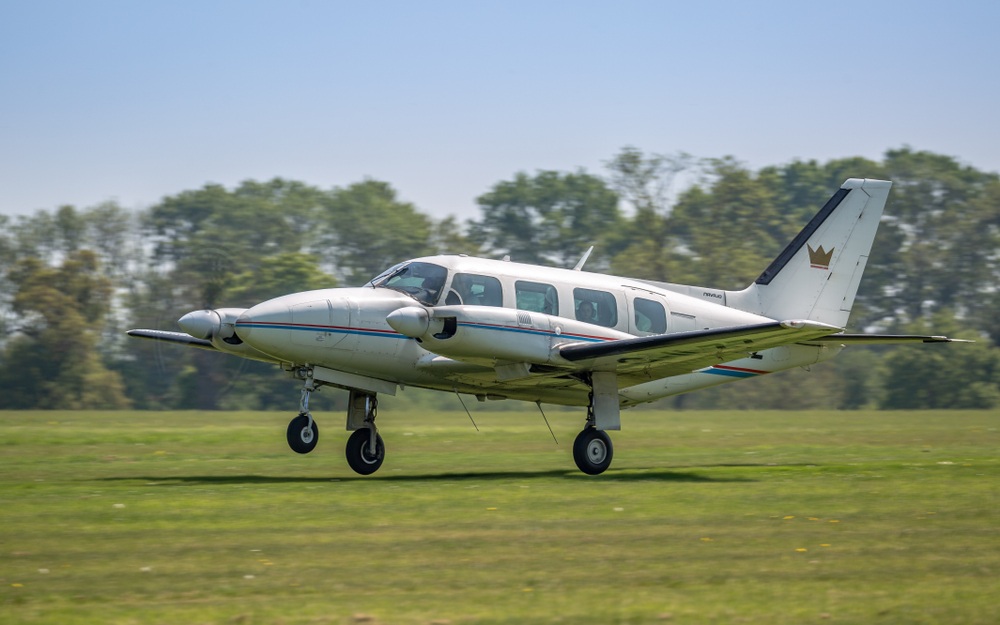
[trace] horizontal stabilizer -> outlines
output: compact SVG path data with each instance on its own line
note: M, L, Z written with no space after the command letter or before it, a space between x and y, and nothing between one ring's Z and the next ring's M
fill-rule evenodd
M955 339L943 336L913 335L862 334L833 334L815 339L808 342L837 343L848 345L884 345L914 343L936 343L959 342L971 343L976 341L961 339Z

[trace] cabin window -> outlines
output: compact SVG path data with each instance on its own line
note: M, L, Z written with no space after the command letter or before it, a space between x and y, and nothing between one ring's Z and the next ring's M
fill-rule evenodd
M466 305L502 307L503 303L502 287L500 281L495 277L472 274L459 273L454 276L448 298L447 303L461 303ZM459 301L453 300L453 295L458 295Z
M644 333L661 334L666 333L666 315L664 307L661 303L652 300L636 297L633 301L636 330Z
M525 281L515 281L516 308L519 309L551 315L558 315L558 302L556 289L552 285Z
M574 306L576 319L584 322L607 327L614 327L618 323L617 312L617 302L613 294L606 292L588 289L576 288L574 292Z
M373 287L380 287L392 289L408 294L421 303L430 306L436 303L444 286L447 276L447 270L443 267L431 263L413 262L402 266L398 266L385 272L368 283Z

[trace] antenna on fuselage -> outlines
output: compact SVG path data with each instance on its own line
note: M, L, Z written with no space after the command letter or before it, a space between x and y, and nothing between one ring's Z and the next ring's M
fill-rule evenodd
M584 254L580 260L573 269L575 271L581 271L585 263L594 249L594 247L592 244Z
M453 389L461 404L465 410L469 418L478 433L480 431L464 401L459 393L457 389Z
M537 406L554 441L557 445L559 444L557 439L553 431L541 406L541 400L536 400L536 406Z

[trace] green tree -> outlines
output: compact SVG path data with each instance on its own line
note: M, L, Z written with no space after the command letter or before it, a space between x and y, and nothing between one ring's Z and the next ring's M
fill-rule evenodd
M679 265L682 255L677 253L668 220L671 209L670 198L677 175L693 167L693 158L683 153L673 156L654 154L647 155L637 148L627 146L606 163L611 186L631 209L631 215L621 221L621 225L607 236L608 253L612 255L611 270L615 273L643 279L666 281L678 281Z
M599 178L581 170L575 173L540 171L534 177L520 171L512 180L499 182L488 192L477 198L482 217L470 226L471 236L483 246L485 253L495 255L508 254L517 262L548 264L566 267L575 265L589 246L602 243L607 234L619 226L618 195Z
M904 148L886 153L886 173L894 183L886 211L895 222L889 228L899 230L898 258L891 264L898 272L884 296L881 308L902 323L910 323L944 309L952 309L959 317L971 318L984 301L983 293L995 292L1000 280L1000 260L996 253L1000 242L1000 177L961 164L951 157Z
M100 274L96 254L81 249L69 255L59 267L52 268L35 258L22 259L12 270L9 277L16 289L12 308L19 318L19 335L7 344L0 370L0 387L6 390L0 397L0 408L124 408L129 405L120 376L106 368L101 361L96 346L99 336L96 330L107 311L112 288L110 282Z
M922 334L933 332L977 340L972 344L938 344L896 348L886 356L885 396L881 407L891 409L988 409L1000 406L1000 350L988 340L984 340L974 332L962 329L962 323L946 310L935 314L929 321L922 319L905 327L907 331Z
M231 307L249 307L261 302L290 293L336 287L337 283L335 278L324 273L318 266L318 259L315 255L296 251L280 253L262 258L255 270L249 270L233 275L227 283L223 298Z
M391 266L404 260L434 253L431 245L432 221L411 203L400 201L395 190L386 182L369 179L343 188L336 188L325 194L322 203L322 219L324 226L324 257L335 269L335 273L351 285L360 285Z
M709 170L710 184L705 187L695 186L682 193L666 224L675 249L682 250L685 262L679 264L682 268L671 281L698 284L711 287L730 289L742 288L754 280L802 226L779 211L773 176L758 176L732 158L712 161Z

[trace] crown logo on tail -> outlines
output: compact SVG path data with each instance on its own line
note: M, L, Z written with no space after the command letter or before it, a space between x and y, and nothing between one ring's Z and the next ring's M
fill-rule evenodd
M822 244L815 250L807 244L809 254L810 264L812 268L816 268L828 270L831 261L834 248L832 248L828 251L824 251Z

